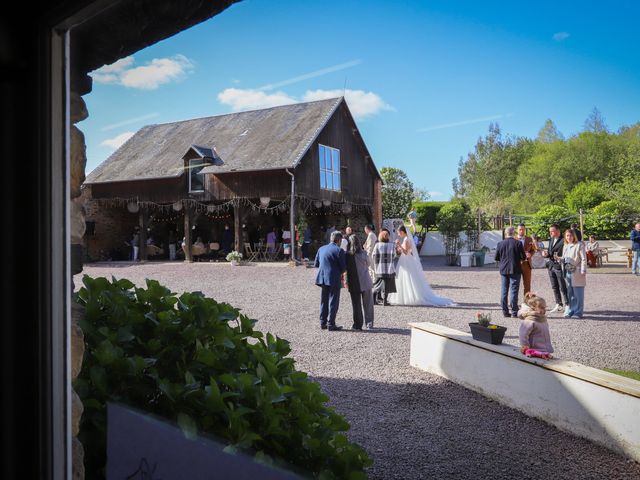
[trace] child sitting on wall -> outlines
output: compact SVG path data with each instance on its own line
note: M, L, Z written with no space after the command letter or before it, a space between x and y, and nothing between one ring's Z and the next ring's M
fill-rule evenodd
M552 358L553 348L550 338L550 334L546 314L547 308L546 301L542 298L532 294L525 301L527 308L519 310L519 315L522 320L519 330L520 349L522 353L529 357L537 357L547 359Z

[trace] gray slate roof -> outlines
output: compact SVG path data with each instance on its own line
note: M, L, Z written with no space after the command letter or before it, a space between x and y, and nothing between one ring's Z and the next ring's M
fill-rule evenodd
M291 168L297 164L340 104L344 99L340 97L331 99L270 108L143 127L106 160L89 174L85 183L102 183L172 177L180 176L184 171L183 156L194 146L215 150L223 164L206 167L202 173L216 173Z

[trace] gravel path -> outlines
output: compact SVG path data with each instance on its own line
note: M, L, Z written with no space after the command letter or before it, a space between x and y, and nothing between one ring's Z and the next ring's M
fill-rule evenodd
M84 272L92 276L123 277L142 285L146 277L156 279L176 292L199 290L219 301L229 302L259 321L258 328L289 339L299 369L306 371L321 383L332 404L353 425L349 436L370 453L375 462L369 473L372 479L468 478L519 479L555 478L560 479L623 479L640 478L640 465L495 402L444 379L409 367L409 321L430 321L466 331L475 311L490 311L497 323L508 327L506 343L517 343L517 319L504 319L497 304L499 297L499 277L494 267L464 269L442 266L442 259L429 259L425 266L426 274L437 293L457 300L459 306L443 308L397 307L376 307L376 330L360 332L329 332L320 330L318 324L319 290L313 284L315 270L270 264L234 268L227 264L194 263L98 264L85 266ZM640 315L638 305L640 279L612 269L589 275L586 297L586 316L582 320L553 317L549 321L557 356L600 368L640 370ZM534 290L549 300L553 298L545 270L535 270L533 280ZM351 308L348 294L343 293L337 324L351 326Z

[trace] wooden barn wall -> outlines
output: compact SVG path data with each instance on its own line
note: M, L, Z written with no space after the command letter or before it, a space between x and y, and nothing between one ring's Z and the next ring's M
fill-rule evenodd
M365 159L366 151L362 145L358 134L352 131L357 127L342 104L336 111L296 169L296 188L297 192L313 198L326 199L336 202L345 202L372 205L374 197L374 182L377 177L370 165L370 160ZM341 193L320 189L319 144L339 149L341 161Z
M291 190L291 177L283 170L267 171L256 172L230 173L216 175L206 175L206 193L203 200L207 201L214 200L227 200L236 197L247 197L256 199L262 196L267 196L273 199L282 199L289 195Z
M92 198L133 198L137 197L140 201L150 201L158 203L170 203L182 198L184 198L185 186L185 181L184 176L177 178L160 179L109 183L97 183L91 185Z

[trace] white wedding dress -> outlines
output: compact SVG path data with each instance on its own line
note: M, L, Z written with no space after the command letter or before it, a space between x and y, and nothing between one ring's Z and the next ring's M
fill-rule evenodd
M411 253L408 254L402 253L398 261L396 268L396 288L397 292L389 294L388 299L389 303L399 305L415 305L438 306L445 306L454 305L454 302L450 299L436 295L431 288L424 274L417 249L413 241L409 237L405 237L403 243L403 247Z

